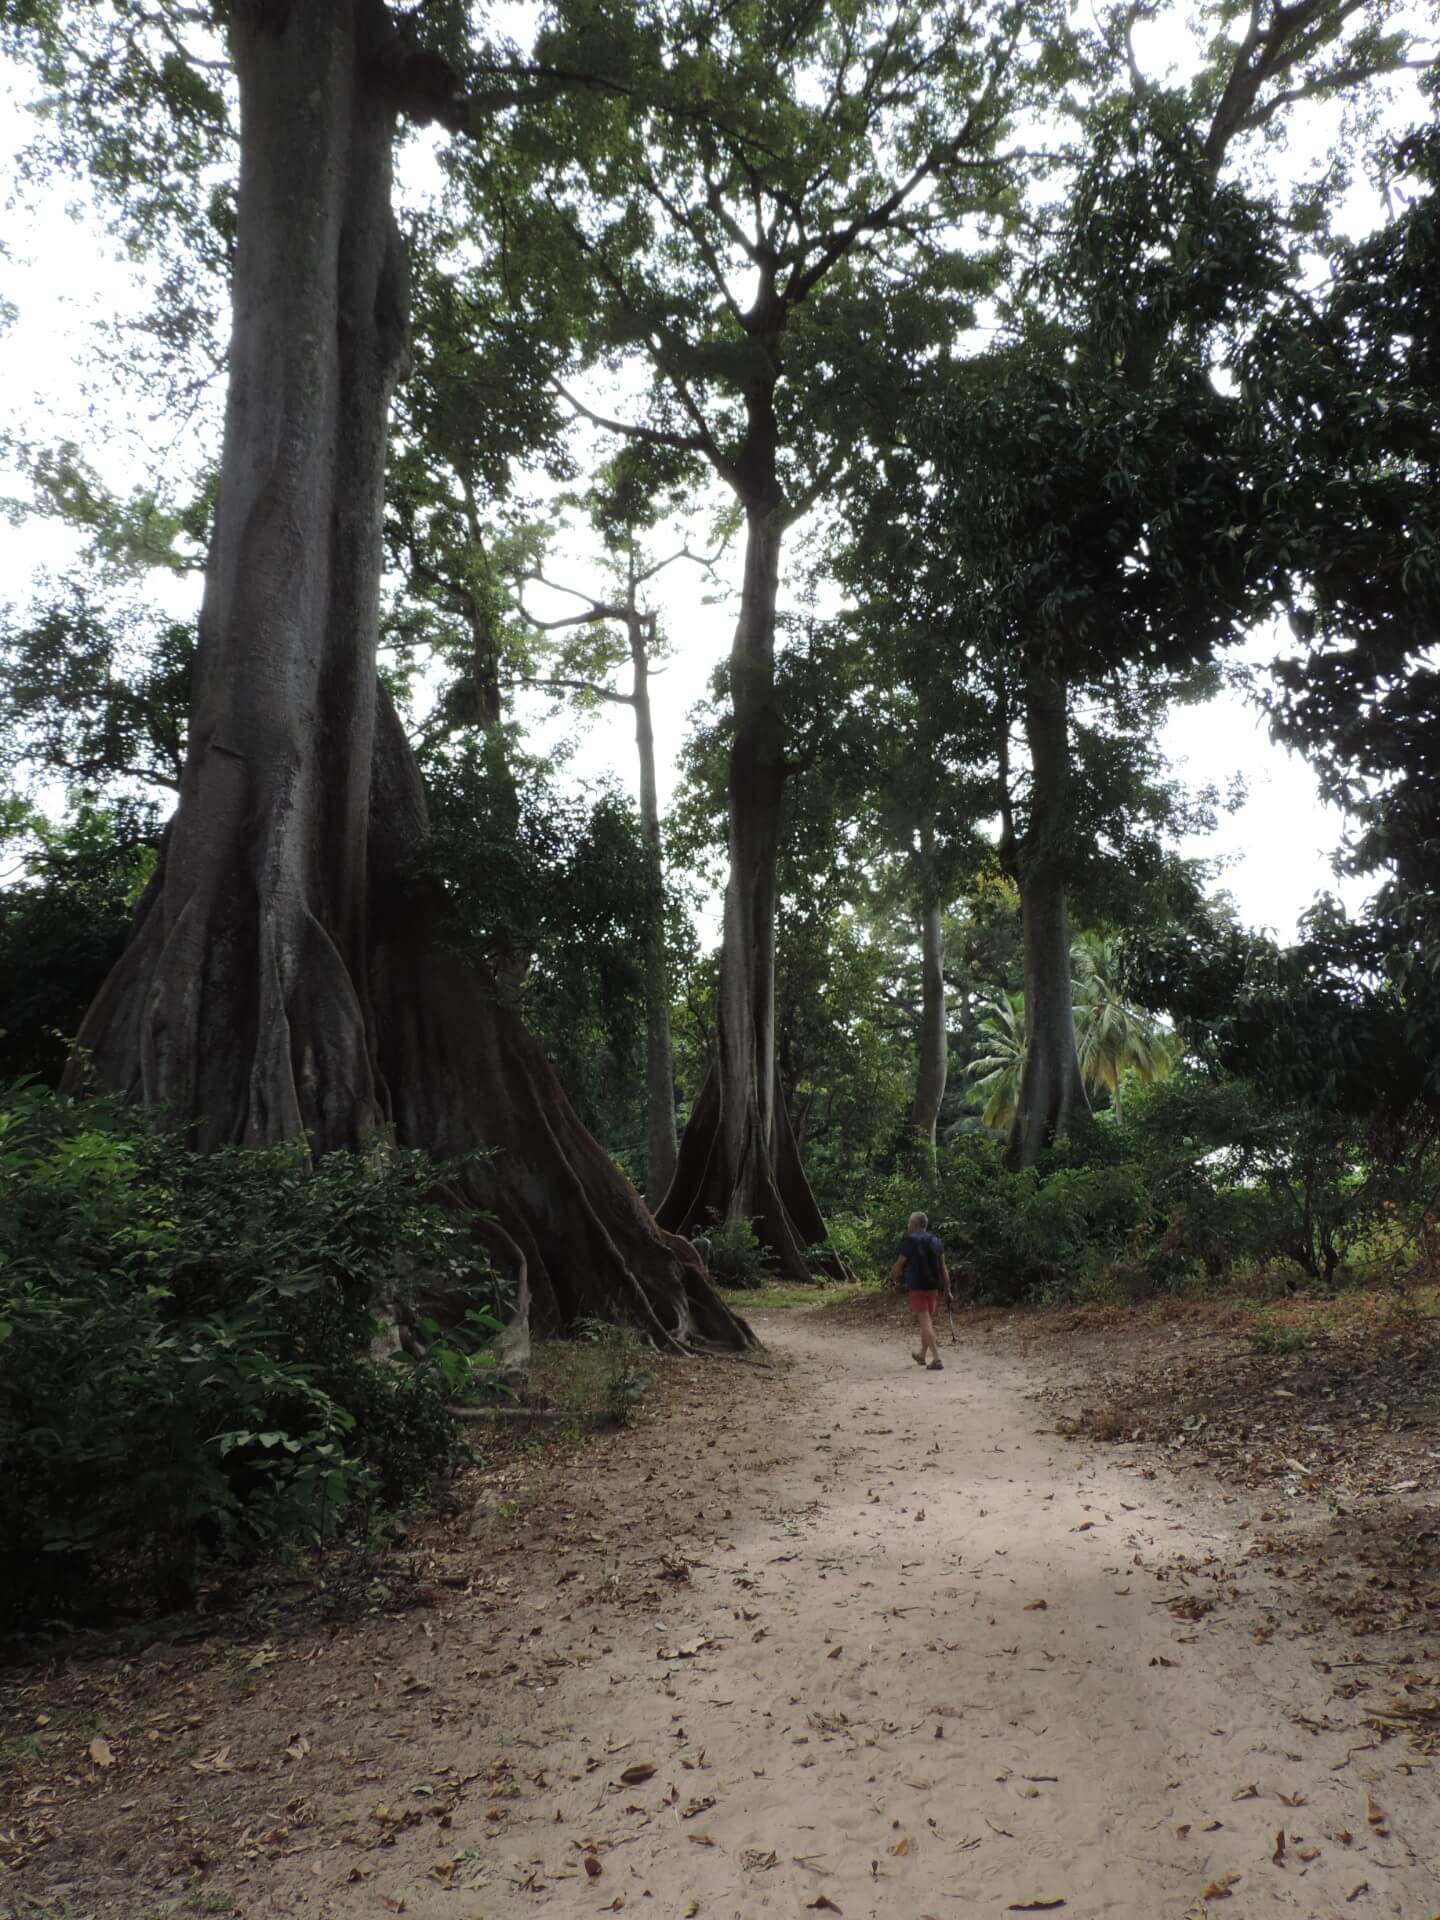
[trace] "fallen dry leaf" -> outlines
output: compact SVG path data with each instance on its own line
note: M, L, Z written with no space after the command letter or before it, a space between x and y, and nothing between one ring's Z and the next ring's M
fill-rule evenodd
M843 1651L843 1645L837 1644L828 1651L826 1657L831 1660L839 1658Z
M383 1900L383 1905L386 1911L397 1914L403 1914L406 1910L406 1902L404 1898L396 1899L386 1896Z
M1301 1807L1307 1804L1306 1797L1302 1794L1289 1795L1282 1793L1277 1796L1282 1804L1292 1809Z
M1286 1853L1286 1838L1283 1828L1276 1832L1274 1847L1272 1854L1272 1863L1280 1867L1284 1864Z
M633 1785L640 1784L654 1776L657 1769L653 1763L633 1763L621 1771L620 1778L624 1784Z
M584 1856L583 1863L585 1873L591 1878L599 1877L602 1871L602 1865L598 1857L592 1853Z
M705 1831L690 1834L688 1837L691 1843L706 1848L713 1848L718 1844L712 1835Z
M1320 1857L1320 1849L1312 1846L1305 1846L1297 1849L1297 1858L1304 1863L1309 1864Z
M1212 1832L1220 1830L1224 1824L1217 1820L1213 1819L1202 1823L1202 1831L1207 1832Z
M1259 1797L1258 1787L1253 1783L1249 1783L1235 1790L1232 1795L1232 1801L1241 1801Z
M1013 1902L1007 1907L1007 1911L1019 1912L1049 1911L1066 1906L1066 1900L1062 1897L1054 1896L1042 1897Z
M1353 1887L1346 1897L1347 1903L1355 1901L1360 1895L1369 1891L1369 1881L1362 1881Z
M1047 1602L1044 1598L1025 1603L1023 1610L1028 1611L1040 1611L1047 1610Z
M839 1915L843 1911L837 1904L826 1895L822 1893L805 1903L807 1909L833 1912Z
M1175 1827L1176 1837L1183 1840L1187 1837L1190 1831L1190 1824L1186 1823Z
M896 1857L903 1857L910 1852L912 1843L910 1837L904 1836L889 1848L889 1852Z
M1202 1898L1208 1901L1232 1897L1232 1889L1241 1877L1238 1873L1229 1873L1207 1884L1202 1891Z
M116 1758L106 1739L97 1735L89 1744L88 1753L90 1759L97 1767L106 1768L116 1765Z
M1384 1811L1376 1802L1373 1797L1367 1796L1367 1820L1372 1827L1379 1827L1385 1824L1386 1818Z
M683 1911L684 1920L692 1920L701 1912L698 1899L691 1898L687 1902Z

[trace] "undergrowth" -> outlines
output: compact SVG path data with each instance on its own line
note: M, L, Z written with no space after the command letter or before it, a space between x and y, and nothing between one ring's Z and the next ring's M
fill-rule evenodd
M94 1617L114 1605L186 1604L205 1562L264 1549L323 1546L379 1511L415 1498L451 1468L461 1444L451 1404L489 1374L474 1365L493 1329L494 1279L461 1219L435 1202L436 1169L419 1155L336 1153L313 1165L294 1147L197 1154L133 1109L95 1098L77 1102L23 1082L0 1094L0 1550L0 1618ZM423 1359L373 1357L385 1320L405 1311L423 1287L470 1293L480 1317L466 1332L433 1338Z

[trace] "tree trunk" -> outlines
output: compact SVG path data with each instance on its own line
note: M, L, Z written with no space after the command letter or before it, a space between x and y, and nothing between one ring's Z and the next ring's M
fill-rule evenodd
M665 949L663 856L658 806L653 726L649 692L649 655L646 622L634 607L633 596L626 616L633 673L632 694L639 765L640 814L642 838L649 863L654 902L645 955L646 1032L647 1192L652 1207L658 1207L673 1181L676 1161L675 1097L669 978Z
M916 1136L933 1156L936 1144L937 1125L948 1076L948 1032L943 971L944 955L943 914L939 903L929 903L921 910L922 996L916 1093L911 1123Z
M920 914L922 995L916 1094L912 1117L913 1133L933 1158L936 1146L937 1126L948 1075L948 1027L945 998L943 910L930 872L933 850L933 833L922 831L922 854L928 877Z
M499 988L445 949L443 896L423 874L427 817L423 789L400 722L382 694L382 721L372 817L374 1008L381 1066L391 1095L389 1115L397 1142L463 1163L455 1179L464 1199L498 1222L523 1253L537 1329L561 1331L583 1315L628 1321L664 1345L748 1346L750 1331L716 1296L690 1246L656 1227L639 1196L577 1119L549 1064Z
M752 1336L712 1292L690 1250L656 1230L636 1195L577 1122L546 1063L491 984L465 968L437 941L444 902L420 875L427 817L417 770L396 716L377 696L376 664L385 442L390 391L406 357L405 265L389 202L393 116L388 12L375 0L253 0L232 10L242 133L233 333L219 500L202 615L187 760L163 864L133 938L85 1019L72 1081L90 1080L161 1108L203 1146L306 1139L315 1153L394 1137L443 1156L491 1152L457 1174L457 1197L490 1208L495 1224L477 1222L477 1235L530 1282L539 1323L558 1328L583 1311L628 1318L662 1342L748 1345Z
M747 535L741 609L729 664L734 723L728 787L730 872L725 898L717 1019L717 1062L691 1114L679 1151L676 1174L657 1217L672 1232L693 1232L708 1220L748 1219L781 1272L799 1280L811 1277L804 1249L825 1238L825 1227L805 1176L777 1078L775 1040L775 946L778 862L786 770L784 727L775 686L774 644L781 536L778 489L772 483L746 501Z
M1070 777L1067 688L1063 680L1032 662L1026 676L1024 721L1031 762L1030 817L1017 849L1022 921L1026 1048L1018 1106L1006 1156L1012 1168L1033 1165L1042 1149L1066 1133L1072 1114L1087 1106L1074 1037L1069 921L1065 885Z

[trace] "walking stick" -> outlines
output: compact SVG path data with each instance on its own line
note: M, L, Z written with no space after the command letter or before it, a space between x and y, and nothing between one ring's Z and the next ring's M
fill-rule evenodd
M958 1345L958 1340L953 1313L953 1296L947 1292L946 1299L947 1315L952 1345Z

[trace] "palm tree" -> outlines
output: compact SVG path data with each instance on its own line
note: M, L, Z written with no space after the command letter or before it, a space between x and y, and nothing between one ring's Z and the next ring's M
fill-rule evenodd
M1181 1058L1180 1037L1125 1001L1114 984L1119 971L1118 944L1112 939L1085 932L1072 945L1075 1039L1081 1073L1088 1090L1107 1094L1119 1122L1123 1114L1123 1081L1131 1074L1145 1086L1165 1079ZM992 1001L978 1028L988 1044L987 1054L971 1063L970 1074L973 1091L984 1096L981 1124L1001 1132L1008 1128L1017 1107L1025 1057L1024 994L1005 994Z
M973 1090L985 1098L981 1116L984 1126L1002 1131L1010 1127L1018 1102L1025 1056L1024 1003L1022 994L1004 994L990 1003L989 1010L977 1025L990 1051L972 1063L969 1069Z
M1076 1045L1082 1076L1089 1089L1108 1093L1118 1122L1122 1116L1122 1084L1131 1072L1143 1084L1150 1085L1167 1077L1180 1058L1180 1039L1150 1016L1125 1003L1115 985L1119 958L1117 943L1098 934L1084 932L1072 945Z

